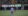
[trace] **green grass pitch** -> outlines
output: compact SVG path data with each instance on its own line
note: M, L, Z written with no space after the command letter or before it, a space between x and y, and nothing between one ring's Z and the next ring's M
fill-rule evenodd
M13 13L13 16L28 16L28 10L25 10L25 12L23 11L22 13L22 10L17 10L19 11L15 10L17 11ZM6 13L4 13L4 10L0 10L0 16L10 16L11 12L11 10L6 10Z

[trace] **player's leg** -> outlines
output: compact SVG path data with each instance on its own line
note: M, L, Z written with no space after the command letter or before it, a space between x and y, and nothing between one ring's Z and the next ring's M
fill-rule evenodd
M13 11L12 14L13 16Z
M24 11L23 7L22 9L22 13Z
M13 15L13 12L11 12L11 16Z
M15 11L16 13L16 10Z
M4 12L5 14L5 10L4 8Z
M17 11L15 10L14 10L15 12Z
M17 10L18 12L18 7Z
M4 13L6 13L6 10L4 10Z
M4 12L5 14L5 9Z
M23 7L22 9L22 13L24 11Z
M22 13L24 11L22 8Z

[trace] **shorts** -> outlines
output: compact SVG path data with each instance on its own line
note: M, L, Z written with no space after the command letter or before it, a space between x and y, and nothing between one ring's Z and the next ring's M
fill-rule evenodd
M17 9L18 9L18 8L17 7Z

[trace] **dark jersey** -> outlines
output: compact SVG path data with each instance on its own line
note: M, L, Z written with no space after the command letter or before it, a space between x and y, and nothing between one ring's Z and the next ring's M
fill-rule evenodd
M16 10L16 7L13 8Z

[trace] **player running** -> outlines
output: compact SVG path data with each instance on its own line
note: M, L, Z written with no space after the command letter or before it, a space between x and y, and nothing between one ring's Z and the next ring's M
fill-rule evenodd
M4 8L4 13L6 13L6 5Z
M18 10L18 5L17 7L17 12Z
M22 11L24 11L24 5L22 5Z
M14 10L16 13L16 7L14 5Z
M21 9L22 11L22 6Z
M14 9L12 5L11 10L11 16L13 15L13 14Z

